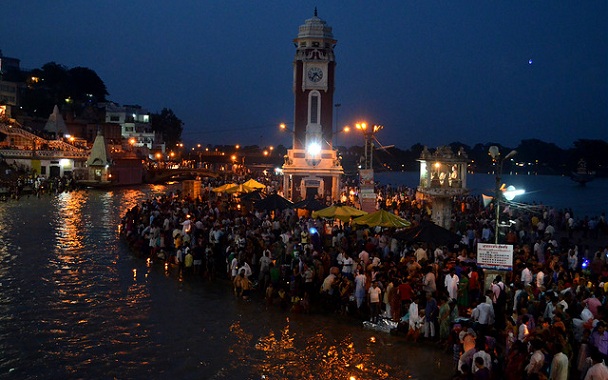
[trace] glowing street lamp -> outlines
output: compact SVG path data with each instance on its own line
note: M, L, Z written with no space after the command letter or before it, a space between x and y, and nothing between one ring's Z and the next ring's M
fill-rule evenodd
M362 122L355 125L356 129L362 131L365 137L365 141L364 154L365 162L364 169L373 169L373 148L374 150L373 141L375 138L375 134L384 128L382 125L376 125L368 126L366 122Z

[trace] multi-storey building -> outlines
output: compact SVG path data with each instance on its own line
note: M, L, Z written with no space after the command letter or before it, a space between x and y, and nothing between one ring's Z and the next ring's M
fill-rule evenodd
M105 119L106 123L121 124L121 135L123 139L129 140L131 145L135 147L146 147L151 150L154 149L164 151L164 145L152 130L150 116L150 112L142 107L137 105L128 105L120 106L115 103L110 102L105 104Z

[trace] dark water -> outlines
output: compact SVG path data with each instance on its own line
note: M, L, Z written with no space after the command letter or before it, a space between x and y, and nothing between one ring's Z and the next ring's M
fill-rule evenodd
M96 191L67 193L38 199L33 197L0 204L0 379L113 379L165 378L180 379L364 379L448 378L451 371L450 356L429 345L406 343L402 338L363 329L355 321L334 316L289 314L271 306L269 310L258 300L247 302L235 300L227 284L204 282L198 279L181 280L172 272L133 256L118 238L118 223L124 212L151 194L165 193L168 189L162 185L109 192Z
M560 176L514 175L504 174L500 181L508 186L512 185L519 189L525 189L526 193L514 200L520 202L542 204L560 209L571 208L574 212L575 217L580 218L598 216L602 213L608 214L608 178L597 178L583 186L576 183L568 177ZM375 179L383 185L404 185L410 187L416 187L420 181L418 172L387 172L385 173L376 173ZM495 185L495 176L488 174L469 174L467 178L467 187L472 195L485 194L493 197Z

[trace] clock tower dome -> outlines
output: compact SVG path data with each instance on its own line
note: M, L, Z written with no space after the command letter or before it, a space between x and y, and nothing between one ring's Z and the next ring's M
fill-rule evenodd
M295 201L312 197L322 197L326 200L338 201L342 167L332 144L333 132L333 99L336 62L334 52L336 41L333 36L332 29L326 22L318 17L316 7L314 16L301 25L297 37L293 40L296 50L293 68L294 111L293 146L288 152L283 169L285 177L284 182L285 195Z

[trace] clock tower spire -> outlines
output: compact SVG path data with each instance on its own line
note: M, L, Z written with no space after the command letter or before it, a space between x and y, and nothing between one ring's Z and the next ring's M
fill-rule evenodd
M297 38L293 39L296 50L293 65L294 118L293 141L293 148L289 150L284 167L286 195L293 200L314 196L322 196L334 200L338 200L340 177L343 171L336 152L332 147L333 129L333 103L335 71L336 66L334 48L337 42L334 38L332 28L319 17L315 6L314 15L299 27Z

